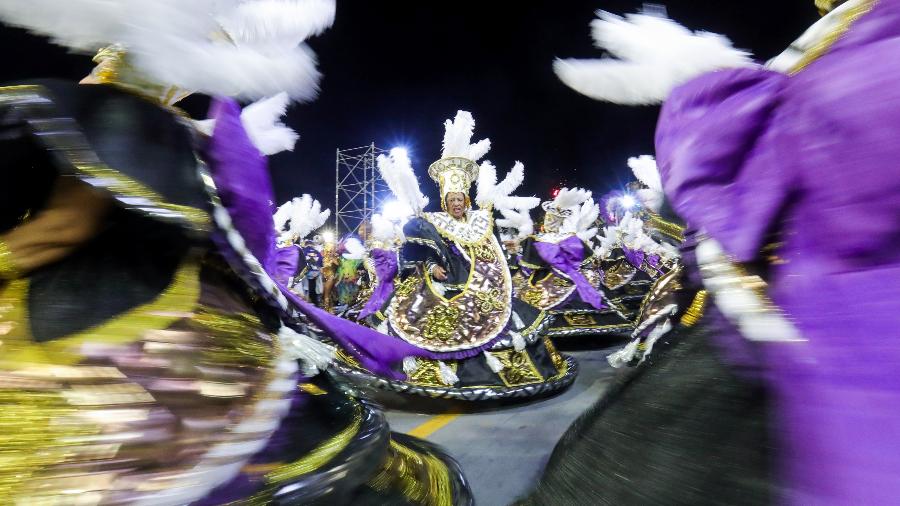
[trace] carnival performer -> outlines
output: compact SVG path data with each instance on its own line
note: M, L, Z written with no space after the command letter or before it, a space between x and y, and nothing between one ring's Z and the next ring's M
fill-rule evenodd
M252 3L219 1L53 2L9 0L0 4L0 20L43 34L81 53L114 42L95 57L98 64L84 86L49 80L0 88L2 163L8 178L0 199L0 325L3 336L0 352L0 496L5 504L217 504L241 501L282 504L411 502L421 504L467 504L470 499L458 469L434 447L410 438L392 438L380 411L345 395L315 369L327 366L333 350L307 336L273 277L277 259L265 155L291 147L297 135L277 122L289 99L312 99L317 81L314 60L301 41L331 25L335 13L333 2L268 2L262 10ZM230 98L215 98L210 122L195 124L173 106L188 90L224 97L237 92L243 99L273 96L243 110Z
M381 377L351 363L335 366L342 374L361 384L398 393L467 400L487 400L518 397L525 398L556 391L570 384L576 373L574 360L558 354L544 334L553 317L513 296L509 269L494 228L493 208L528 209L540 203L536 198L511 197L524 178L524 166L518 162L504 180L498 183L496 170L490 163L476 164L491 147L487 139L471 145L474 123L471 113L459 111L454 120L446 120L443 156L429 167L429 175L440 187L442 212L424 212L428 201L421 193L407 154L400 149L378 159L380 171L397 199L412 208L415 215L403 228L405 240L400 252L401 279L384 309L370 317L372 326L427 353L405 361L406 382ZM478 182L475 201L481 209L473 209L469 193L471 184Z
M517 296L532 305L557 316L547 335L552 338L599 335L631 331L632 323L615 304L605 300L602 291L603 275L591 244L598 231L595 224L599 216L599 208L591 197L591 192L578 188L562 188L554 199L543 203L544 217L540 232L525 239L523 246L524 252L518 263L520 268L513 278ZM525 218L501 209L506 219L503 224L520 223ZM534 226L526 224L526 231Z
M290 289L295 290L307 300L315 299L321 288L316 283L321 265L321 255L316 255L314 250L304 244L308 235L322 226L331 214L329 209L322 210L321 204L309 195L305 194L280 205L273 217L278 241L278 267L273 277L279 282L287 285Z
M590 503L693 504L891 504L900 496L900 440L888 427L900 426L900 384L896 372L900 349L893 338L900 323L900 257L897 249L900 177L894 165L900 153L900 66L895 56L900 48L900 0L849 0L845 2L816 2L827 14L767 68L753 64L745 53L733 50L724 37L688 31L668 19L642 15L620 18L603 12L593 26L596 43L624 60L561 61L556 72L572 87L592 97L624 103L651 103L666 99L656 133L656 149L664 189L671 205L697 233L689 233L682 257L689 273L684 284L702 281L711 304L697 302L648 359L563 437L530 504Z
M377 312L382 310L393 292L396 278L399 272L398 248L403 243L403 236L401 228L380 214L376 214L372 216L370 237L367 244L367 251L364 263L370 281L368 289L360 296L359 307L355 315L355 320L364 321Z

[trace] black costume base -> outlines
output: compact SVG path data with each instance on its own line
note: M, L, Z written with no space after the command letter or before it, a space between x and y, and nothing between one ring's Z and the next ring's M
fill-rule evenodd
M759 505L773 503L772 460L766 397L761 387L735 375L719 358L710 341L713 331L703 326L709 322L704 318L696 328L679 327L659 342L650 357L640 367L625 370L608 393L573 424L560 440L535 490L518 503L524 505Z

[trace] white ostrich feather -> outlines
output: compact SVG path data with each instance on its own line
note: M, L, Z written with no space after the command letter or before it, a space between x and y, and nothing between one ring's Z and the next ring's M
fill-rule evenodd
M326 28L334 17L325 14L324 1L247 2L239 0L65 0L3 0L0 4L0 20L51 37L54 42L88 54L113 43L127 49L130 64L151 82L201 93L253 100L285 92L294 100L310 100L316 95L319 77L313 52L302 43L303 39ZM220 20L230 20L233 28L243 26L247 30L224 34ZM279 18L286 8L295 14L290 18Z
M560 210L565 210L580 205L592 196L592 192L579 188L568 189L570 188L562 188L559 192L554 200L554 207Z
M343 242L343 246L346 251L342 254L343 258L353 260L361 260L366 256L367 250L360 240L352 237Z
M513 229L517 230L516 238L521 240L526 238L534 233L534 225L532 220L528 211L518 211L511 209L505 209L501 208L499 210L503 218L495 220L498 227Z
M615 57L589 60L556 60L554 70L563 82L577 91L593 98L628 105L647 105L661 103L676 86L704 73L718 69L753 66L749 53L735 49L727 37L707 32L693 32L667 18L648 14L632 14L623 18L604 11L597 11L598 18L591 23L593 37L598 48L604 49Z
M335 359L336 349L311 337L299 333L285 326L281 326L278 337L286 357L293 360L300 360L304 366L303 371L304 375L312 376L328 368Z
M282 123L280 119L285 113L290 99L286 93L280 93L272 97L258 101L244 108L241 114L241 121L253 144L265 155L272 155L284 151L292 151L299 136L296 132Z
M443 144L442 158L455 157L463 157L476 162L486 155L490 148L490 139L484 139L474 144L470 143L474 132L475 122L471 113L467 111L459 110L454 119L445 121L445 133Z
M396 148L391 150L389 156L381 155L377 158L378 166L383 179L397 199L404 203L418 215L424 210L428 203L428 198L422 194L408 155L405 150Z
M278 208L274 216L276 230L284 237L289 237L294 240L299 240L307 237L310 233L324 225L330 215L330 209L322 210L320 203L307 194L296 197Z
M637 179L648 188L637 191L637 196L643 206L655 212L659 212L664 201L664 193L660 174L654 157L650 155L644 155L637 157L628 158L628 165Z
M481 208L491 207L521 210L529 210L538 206L541 200L536 197L520 197L511 195L524 181L524 165L517 161L501 182L497 184L497 174L496 169L491 162L485 161L481 166L479 172L476 202Z
M494 196L494 190L497 185L497 171L495 166L489 161L485 161L480 166L477 182L476 202L480 208L485 208L489 207L493 204Z
M309 37L319 35L333 24L336 10L335 0L255 0L250 2L243 2L230 11L218 17L219 24L228 32L232 39L242 44L270 46L274 43L286 47L296 46Z
M390 243L398 239L397 231L393 223L380 214L373 214L371 221L372 229L371 234L373 239L378 242L386 243Z

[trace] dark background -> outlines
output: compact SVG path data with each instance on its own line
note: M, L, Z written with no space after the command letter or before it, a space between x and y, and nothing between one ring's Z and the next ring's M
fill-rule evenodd
M330 208L334 203L335 150L374 143L380 147L406 146L420 176L440 154L444 120L460 109L470 110L476 118L476 140L488 136L494 145L488 157L504 172L518 159L526 165L526 192L546 198L551 188L561 184L580 185L602 192L627 183L631 175L625 163L628 157L652 152L656 107L623 107L596 102L567 88L553 74L551 64L555 57L600 57L600 52L593 48L588 25L598 8L624 14L639 10L643 2L624 0L520 0L456 0L448 2L401 0L339 0L334 28L309 43L317 52L324 77L318 101L293 106L286 121L302 135L294 152L276 155L271 162L279 202L301 193L311 193ZM781 51L818 17L812 0L672 0L665 2L670 17L691 28L727 34L738 47L749 49L760 59L768 59ZM74 55L17 29L1 28L0 47L7 49L0 82L40 77L81 78L92 66L89 56ZM203 116L207 99L194 95L184 105L194 116ZM427 176L419 178L427 192L435 193Z

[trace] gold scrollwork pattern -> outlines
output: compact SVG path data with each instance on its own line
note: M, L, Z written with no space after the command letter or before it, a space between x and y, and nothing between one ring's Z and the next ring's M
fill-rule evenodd
M438 362L434 360L420 358L416 359L417 367L415 371L408 375L408 382L417 385L435 387L446 387L448 386L442 379ZM444 363L455 373L458 371L458 364L452 361L448 361Z
M510 387L539 383L543 382L544 378L537 369L526 351L516 351L510 348L509 350L493 351L492 354L503 364L503 369L498 374L505 386Z
M445 341L451 338L454 330L459 324L461 314L459 308L448 305L443 305L435 307L426 315L423 327L424 337L429 340Z
M566 371L567 365L565 360L555 347L550 338L544 338L544 345L549 355L554 366L560 374Z

